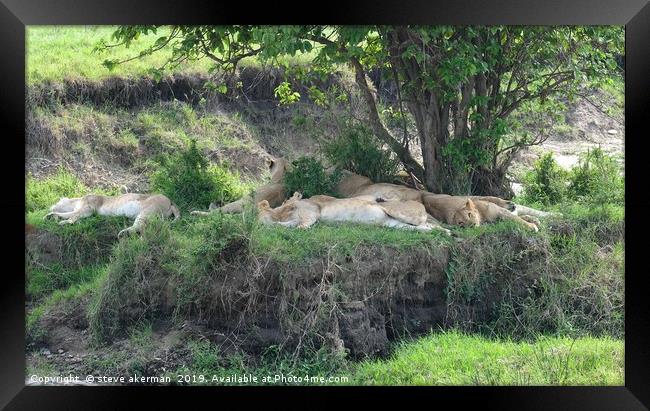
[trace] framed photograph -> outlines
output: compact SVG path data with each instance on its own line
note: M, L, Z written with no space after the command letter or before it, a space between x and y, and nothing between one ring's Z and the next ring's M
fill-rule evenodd
M299 406L307 399L345 397L343 402L443 398L453 404L504 409L648 409L649 327L641 258L645 220L643 139L649 87L647 74L650 7L642 1L557 4L515 1L474 4L470 2L326 4L317 12L276 6L146 3L55 1L41 4L2 0L0 30L3 49L1 108L7 152L2 166L13 191L3 203L11 267L3 293L0 405L9 409L132 408L133 392L149 403L151 390L158 401L211 387L234 404L273 396ZM24 231L14 214L25 215Z

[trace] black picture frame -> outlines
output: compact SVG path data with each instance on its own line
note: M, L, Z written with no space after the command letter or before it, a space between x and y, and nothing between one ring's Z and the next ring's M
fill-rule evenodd
M392 0L351 2L339 1L307 4L273 3L255 4L240 2L223 3L202 1L183 2L114 0L109 2L62 0L40 1L0 0L0 107L3 156L0 162L3 190L10 190L0 202L5 252L0 289L0 406L10 409L130 409L145 404L170 405L172 397L181 399L184 407L192 407L197 398L206 396L212 406L224 406L224 399L246 406L254 399L266 401L262 406L273 408L317 406L335 398L348 406L357 407L392 399L403 405L417 400L434 407L442 407L447 402L456 408L470 405L498 409L637 410L650 408L650 301L642 284L646 273L642 249L649 222L643 217L650 203L642 197L647 188L643 144L650 111L650 7L646 0L591 1L587 0L561 1L510 0L474 2L467 0L449 2L417 0L408 3ZM626 26L626 87L625 91L626 129L625 153L626 185L625 328L625 387L409 387L314 387L300 390L281 387L216 387L209 389L194 387L25 387L25 305L24 250L24 230L18 216L24 213L24 179L18 175L24 164L25 104L25 26L49 24L144 24L310 24L459 24L589 25L613 24Z

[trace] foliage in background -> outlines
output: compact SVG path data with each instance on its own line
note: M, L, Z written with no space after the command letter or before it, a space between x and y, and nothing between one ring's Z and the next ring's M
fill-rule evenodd
M323 145L323 152L327 159L337 168L347 170L368 177L374 182L391 182L402 165L392 152L385 150L377 139L373 135L371 130L362 125L348 125L341 134Z
M508 196L511 192L505 175L514 153L525 146L538 143L538 137L524 138L504 144L507 135L512 135L511 113L524 108L527 101L543 102L560 95L572 96L585 84L594 85L622 74L615 58L624 53L624 32L621 26L268 26L176 26L140 51L140 55L148 56L160 49L171 48L174 53L165 63L173 67L187 59L206 57L221 69L234 69L241 60L253 56L271 64L281 65L280 58L300 54L309 55L314 71L327 72L344 62L354 69L356 82L369 114L366 120L376 136L394 152L408 171L412 172L433 192L452 192L458 187L471 187L472 193ZM422 166L410 153L407 139L400 139L391 134L381 119L374 94L366 79L369 72L375 68L391 73L397 90L400 110L405 107L413 118L422 153ZM161 26L119 26L112 36L116 44L103 46L105 50L116 45L130 46L141 35L156 34ZM282 103L297 101L299 97L285 82L277 91ZM126 60L106 60L104 65L112 67ZM467 181L458 183L459 173Z
M566 198L567 190L566 186L568 173L555 160L550 152L541 157L535 164L532 170L526 173L523 180L523 196L527 201L534 202L538 202L544 205L556 204L562 201Z
M569 182L568 189L568 194L571 198L581 202L589 202L593 204L603 204L608 203L619 204L623 204L624 200L624 179L620 172L621 168L616 159L608 155L599 148L595 148L584 153L579 160L578 164L572 168L568 178Z
M551 205L561 203L565 201L577 201L578 203L596 205L611 204L624 205L624 179L621 168L615 158L607 154L601 148L595 148L581 155L578 163L568 171L559 166L550 152L541 157L531 170L524 175L522 201L534 204Z
M36 210L47 209L58 201L62 197L67 197L69 198L82 196L89 193L90 190L73 174L60 166L55 174L47 178L40 180L35 180L32 176L28 176L26 180L26 212L30 212Z
M224 168L214 165L210 165L209 161L197 146L195 140L190 140L189 145L177 153L158 156L159 167L151 176L151 184L152 190L165 194L182 209L199 208L206 208L211 202L215 202L219 205L238 199L244 194L243 188L239 182L239 178Z
M332 174L328 174L321 163L316 158L304 156L292 162L293 168L291 171L287 172L284 178L284 182L287 193L300 192L306 198L321 194L334 196L335 187L341 177L340 171L336 171Z

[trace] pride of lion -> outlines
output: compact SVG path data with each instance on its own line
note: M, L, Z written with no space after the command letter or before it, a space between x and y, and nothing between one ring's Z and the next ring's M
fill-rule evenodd
M427 213L422 203L412 200L377 202L374 196L361 196L341 199L324 195L313 196L308 199L302 199L301 193L294 193L293 197L277 208L271 208L265 199L258 203L258 219L265 224L278 224L289 227L308 228L318 221L335 222L354 222L379 225L389 227L411 229L422 231L430 231L435 228L447 232L449 231L439 225L427 222Z
M306 199L296 199L295 195L284 203L286 191L281 181L286 171L290 169L290 165L285 159L278 159L271 162L271 171L274 178L271 183L259 188L255 194L218 208L211 205L209 212L193 211L194 215L205 215L218 210L228 213L242 212L244 203L257 203L261 223L307 228L317 220L371 223L403 228L416 228L422 230L438 229L449 233L440 223L462 226L477 226L483 223L504 219L513 220L527 228L538 231L539 217L548 217L549 213L519 205L507 200L490 196L455 196L433 193L392 183L375 183L367 177L345 171L335 190L341 199L321 195ZM412 209L414 203L420 204L424 209L425 226L399 217L399 210ZM313 221L314 216L319 215L316 211L316 207L320 208L320 216ZM380 217L376 210L381 210L385 217Z
M257 206L259 221L264 224L277 224L289 227L308 228L318 221L331 222L352 222L423 231L439 230L451 234L441 223L463 227L476 226L501 219L512 220L527 228L538 231L539 218L548 217L550 213L519 205L497 197L485 196L455 196L435 193L390 183L375 183L367 177L346 171L334 190L340 198L323 195L317 195L303 200L301 193L295 193L288 199L283 180L285 173L291 170L291 164L283 158L268 158L267 163L271 177L270 182L256 189L254 193L220 207L211 203L208 211L192 210L191 215L208 215L217 211L225 213L242 213L247 206ZM116 196L89 195L78 198L61 198L44 218L53 216L64 219L59 224L73 223L94 213L101 215L126 216L135 219L134 224L118 233L118 238L126 233L139 232L148 217L157 214L166 217L174 216L176 221L180 216L179 210L166 196L130 193Z

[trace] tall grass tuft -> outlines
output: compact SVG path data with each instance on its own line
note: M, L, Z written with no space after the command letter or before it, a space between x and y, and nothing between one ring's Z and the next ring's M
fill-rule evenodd
M212 201L220 205L237 199L245 194L245 188L240 182L238 176L232 173L226 169L216 165L212 165L196 144L196 140L190 140L189 145L178 153L158 156L159 168L151 174L151 185L153 190L161 192L167 196L182 209L199 208L206 208Z

